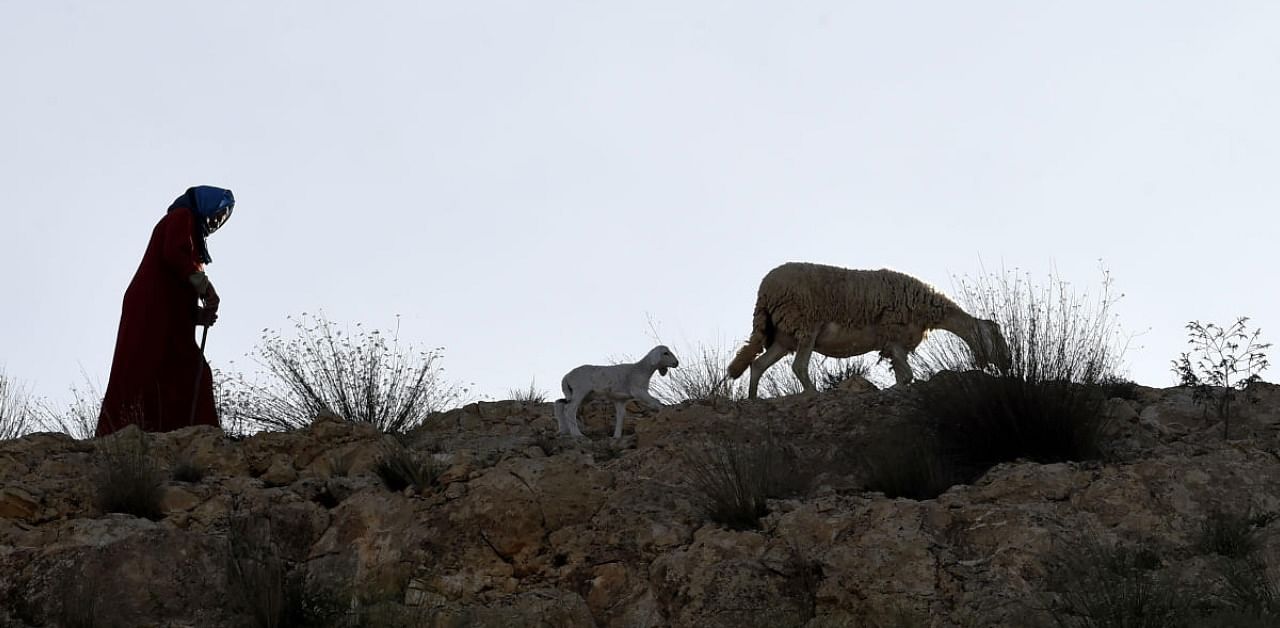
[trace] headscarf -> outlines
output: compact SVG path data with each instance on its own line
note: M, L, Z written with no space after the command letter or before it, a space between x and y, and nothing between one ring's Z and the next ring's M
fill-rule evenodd
M189 189L172 203L167 212L179 208L189 208L195 216L193 239L202 262L209 265L212 261L208 251L206 238L229 219L235 203L234 194L229 190L211 186L196 186Z

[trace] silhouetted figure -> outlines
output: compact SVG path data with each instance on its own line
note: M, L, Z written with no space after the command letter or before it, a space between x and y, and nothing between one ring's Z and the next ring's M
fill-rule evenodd
M104 436L133 423L146 431L168 431L192 425L218 425L210 369L193 337L197 325L211 325L216 321L219 298L203 267L211 261L205 239L228 220L235 203L232 191L209 186L191 187L170 206L166 214L154 228L142 261L125 293L111 371L95 436Z

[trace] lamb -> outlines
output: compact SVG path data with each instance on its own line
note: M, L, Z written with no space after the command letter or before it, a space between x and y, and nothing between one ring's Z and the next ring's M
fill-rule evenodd
M603 396L613 401L616 411L614 438L621 438L626 403L632 399L652 408L659 408L663 405L649 393L649 382L655 370L665 377L668 368L678 368L678 360L666 346L659 345L650 350L646 356L636 363L606 366L586 365L577 367L567 373L562 380L562 388L565 398L555 401L554 408L560 434L582 435L577 415L581 404L591 397Z
M752 335L728 366L729 377L736 379L750 366L749 398L756 399L759 378L774 363L794 350L793 370L807 393L815 390L807 370L812 352L841 359L877 350L891 361L897 385L907 384L914 379L907 355L919 345L929 330L940 329L954 333L965 342L979 362L1007 370L1010 360L1009 349L997 322L975 318L938 291L914 277L891 270L856 270L816 264L793 262L780 265L765 275L761 282L754 311Z

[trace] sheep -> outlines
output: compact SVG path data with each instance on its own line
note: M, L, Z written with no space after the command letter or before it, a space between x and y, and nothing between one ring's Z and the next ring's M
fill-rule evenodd
M756 399L759 377L780 358L794 351L793 370L807 393L815 391L807 369L812 352L836 358L850 357L877 350L891 361L897 385L907 384L914 378L907 357L933 328L945 330L960 336L980 362L1007 370L1011 357L998 323L973 317L941 293L916 278L891 270L855 270L817 264L793 262L780 265L765 275L759 287L750 337L728 366L729 377L736 379L750 366L749 398Z
M562 388L565 398L555 401L554 408L560 434L582 435L577 415L580 405L589 398L602 396L614 402L616 413L614 438L621 438L626 402L633 399L656 410L663 405L649 393L649 382L655 370L665 377L668 369L678 367L679 361L666 346L658 345L651 350L639 362L606 366L585 365L574 368L562 378Z

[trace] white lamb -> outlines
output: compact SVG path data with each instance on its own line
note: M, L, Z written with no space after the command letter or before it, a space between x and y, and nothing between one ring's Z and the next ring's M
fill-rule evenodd
M676 368L679 364L677 359L667 347L661 345L652 349L646 356L636 363L605 366L585 365L573 369L562 378L562 388L565 398L555 401L554 410L560 433L582 436L577 414L581 404L590 398L602 396L613 401L616 411L614 438L621 438L626 403L632 399L652 408L659 408L663 405L648 392L650 381L655 370L665 377L668 368Z

